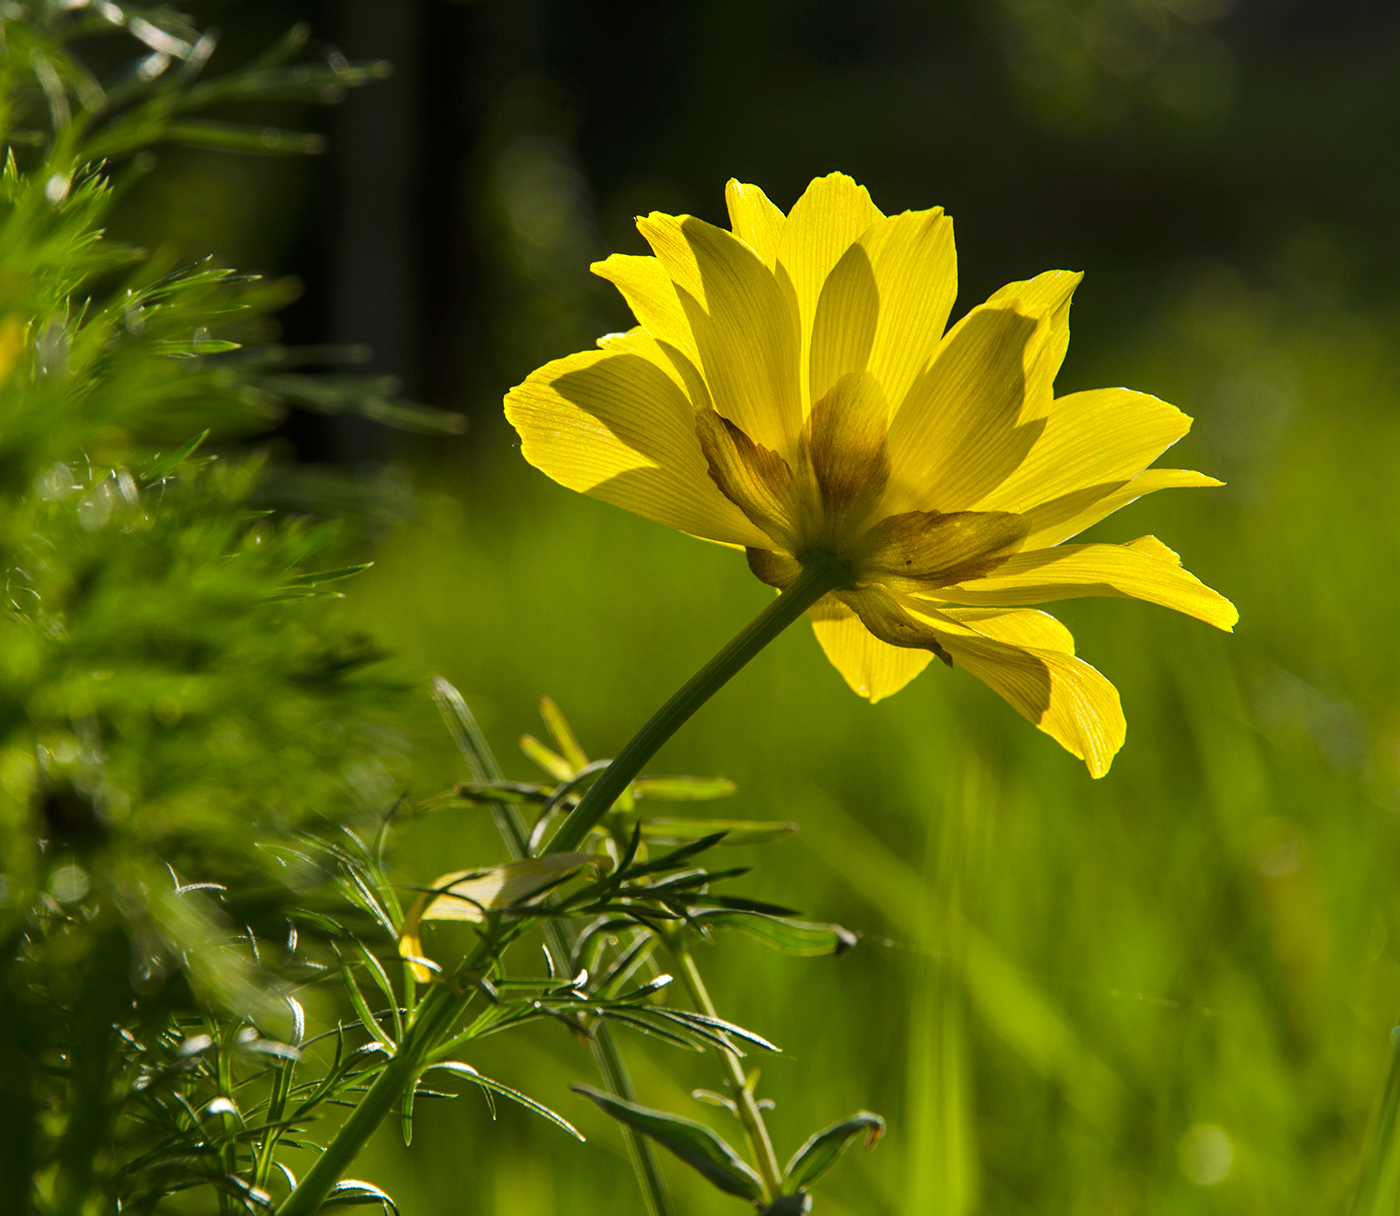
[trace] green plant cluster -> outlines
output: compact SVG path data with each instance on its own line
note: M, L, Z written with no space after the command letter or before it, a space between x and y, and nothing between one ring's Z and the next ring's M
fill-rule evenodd
M553 747L526 739L546 781L506 783L461 696L441 681L437 698L474 778L414 808L399 797L407 746L400 727L406 690L382 673L377 647L340 617L338 583L365 568L335 512L273 510L258 439L294 407L352 411L417 430L453 430L453 419L397 401L391 382L307 374L302 364L328 360L261 345L259 320L286 300L285 290L205 264L182 268L103 234L126 186L150 165L121 159L166 139L240 151L313 151L315 140L199 117L209 106L244 100L332 100L381 68L291 64L306 35L299 30L247 70L202 82L214 41L168 11L105 4L6 6L0 14L0 126L9 148L0 187L0 821L0 1198L43 1216L190 1211L309 1213L336 1205L395 1205L381 1187L345 1176L360 1147L392 1113L410 1142L417 1098L453 1096L444 1079L516 1101L577 1137L567 1119L461 1058L482 1039L525 1025L559 1024L592 1047L607 1090L577 1087L622 1125L650 1209L673 1210L649 1145L663 1146L719 1190L775 1215L809 1210L811 1187L856 1140L877 1141L884 1120L865 1111L816 1133L780 1168L744 1052L777 1048L715 1012L691 948L730 928L797 957L846 953L857 939L839 926L795 920L792 910L720 887L748 869L706 865L711 849L781 840L792 824L653 816L637 805L724 797L733 783L687 777L627 779L610 812L572 837L581 853L550 848L609 762L590 762L552 702L543 704ZM721 1060L730 1092L699 1095L740 1121L751 1161L702 1123L637 1103L613 1027ZM407 903L388 858L395 831L408 818L478 808L493 816L512 862L445 874ZM140 55L104 84L88 66L95 34L136 38ZM688 996L669 1000L665 959Z
M100 159L199 131L167 121L213 100L340 87L331 68L281 68L274 59L201 94L193 79L212 47L169 15L137 8L9 4L0 20L0 125L9 148L0 189L0 556L5 589L0 622L0 1091L6 1134L0 1138L0 1194L59 1212L86 1211L92 1195L115 1196L122 1157L151 1133L122 1114L133 1093L130 1055L168 1033L169 1019L216 1007L228 1016L288 1020L288 1008L258 972L260 941L287 938L286 912L320 876L286 867L266 846L381 805L403 748L388 714L396 689L373 671L374 645L335 619L326 584L347 573L336 523L271 513L264 504L262 459L241 443L281 419L287 374L277 351L240 352L239 342L286 292L207 265L181 268L104 238L103 229L136 165L102 167ZM102 32L135 38L142 56L105 87L86 70L74 41Z

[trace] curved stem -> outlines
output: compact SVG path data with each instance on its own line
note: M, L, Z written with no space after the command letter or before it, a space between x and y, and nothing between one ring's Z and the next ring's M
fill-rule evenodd
M314 1216L360 1150L408 1088L428 1052L450 1028L472 996L470 988L460 994L438 984L428 993L418 1007L418 1016L401 1040L394 1056L381 1071L324 1151L276 1212L276 1216ZM483 943L464 966L467 971L481 965L487 952Z
M505 776L466 703L452 686L439 678L434 691L447 724L477 778L500 780ZM621 1124L621 1132L649 1216L674 1216L674 1211L651 1144L634 1129ZM636 1096L624 1057L606 1020L593 1027L590 1044L595 1063L606 1086L624 1100L636 1102ZM515 861L530 857L530 830L516 805L504 801L492 804L497 828ZM574 930L568 922L550 918L541 926L556 972L567 974L575 939Z
M686 684L639 730L575 807L548 844L547 853L575 849L624 792L639 772L676 730L745 665L820 598L850 578L846 568L833 558L818 555L805 560L802 574Z
M820 598L849 579L848 570L834 558L819 553L805 557L801 575L673 696L639 731L589 789L555 834L546 852L573 850L604 816L654 754L716 691ZM454 993L439 984L424 998L393 1059L387 1064L302 1181L277 1210L275 1216L313 1216L361 1148L399 1100L426 1057L456 1020L471 995ZM780 1193L780 1175L756 1104L745 1088L743 1070L736 1057L730 1059L739 1079L736 1100L755 1122L762 1138L752 1142L761 1170L774 1198ZM666 1211L666 1200L648 1151L635 1157L649 1202ZM607 1039L598 1060L606 1079L625 1094L629 1088L621 1059ZM520 824L502 823L503 836L517 848L528 843L518 840ZM464 969L479 967L485 942ZM705 992L697 972L693 973L699 994Z
M740 1057L735 1052L721 1052L726 1063L732 1095L757 1168L771 1203L782 1195L783 1173L778 1163L768 1131ZM700 1012L712 1018L719 1017L688 946L678 935L667 942L679 964L683 982Z

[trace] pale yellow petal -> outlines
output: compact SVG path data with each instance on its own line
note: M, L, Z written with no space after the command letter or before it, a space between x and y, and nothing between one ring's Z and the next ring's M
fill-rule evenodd
M787 455L794 451L804 412L799 400L798 321L790 302L773 275L751 249L731 233L691 217L673 217L654 213L637 224L671 278L693 335L699 362L714 408L759 443Z
M1093 486L1065 495L1027 511L1024 516L1031 528L1025 544L1028 549L1058 545L1140 498L1163 489L1221 487L1224 483L1213 477L1189 470L1149 468L1125 482Z
M849 248L826 279L820 294L810 337L808 390L811 407L821 401L842 377L866 371L876 333L881 301L868 253L861 244ZM887 407L880 421L882 430L889 420Z
M1176 555L1154 538L1146 537L1127 545L1096 544L1066 545L1017 553L987 576L943 589L937 594L948 601L968 605L1005 606L1035 604L1080 597L1115 596L1140 599L1180 611L1228 631L1238 621L1238 613L1229 601L1180 567Z
M418 921L449 920L479 923L485 920L487 914L524 904L551 889L562 879L586 863L598 860L591 854L576 852L561 852L473 871L458 871L441 875L430 884L426 905L418 915Z
M778 276L791 292L798 311L803 342L800 354L803 408L809 408L814 399L807 381L810 358L810 342L819 300L828 277L849 248L883 216L866 191L845 174L835 173L814 180L794 205L783 226L779 237Z
M908 212L880 220L859 241L869 255L878 292L879 313L868 366L881 382L892 407L901 403L918 375L928 366L942 339L957 292L957 269L952 220L939 208L917 212Z
M1069 629L1051 615L1039 610L1023 608L985 608L948 607L937 610L936 619L951 621L969 630L1011 645L1057 651L1071 655L1075 653L1074 638Z
M733 233L744 242L772 269L776 263L781 231L786 218L781 210L773 204L759 187L732 179L726 185L725 196Z
M697 435L695 409L667 373L640 354L603 351L578 353L544 366L506 396L506 417L521 435L524 458L561 484L691 534L726 544L767 546L769 540L719 490L710 477Z
M1018 467L1006 479L987 492L978 507L1024 512L1073 492L1133 478L1189 431L1192 419L1173 406L1151 395L1120 388L1083 391L1056 399L1044 422L1044 428Z
M957 620L948 613L921 607L916 601L875 591L838 593L875 635L895 646L927 649L982 680L1036 726L1085 763L1092 777L1103 776L1122 744L1126 728L1117 691L1098 671L1069 653L1065 629L1052 619L1006 614ZM1020 638L1050 643L1044 646L1025 645Z
M1030 280L1009 283L991 296L988 303L1020 300L1027 312L1047 315L1050 325L1049 335L1028 372L1027 400L1028 404L1027 416L1040 416L1049 410L1053 396L1053 382L1063 362L1069 342L1069 313L1072 294L1084 276L1079 272L1047 271Z
M930 367L917 380L892 419L889 437L892 471L889 513L917 509L951 512L965 509L984 499L1022 463L1045 425L1042 419L1023 423L1021 412L1025 400L1026 370L1048 333L1046 318L1027 316L1014 305L981 305L955 326L940 346Z
M1126 723L1116 688L1100 672L1077 657L1056 650L1018 647L986 639L944 634L941 641L956 665L974 674L1036 726L1085 763L1091 777L1098 778L1106 774L1126 735Z
M670 275L655 257L615 254L590 266L593 273L613 283L623 297L639 323L654 339L683 354L693 364L698 362L694 337Z
M815 634L829 660L853 690L873 703L899 691L926 667L934 656L931 651L892 646L874 637L851 610L832 597L827 597L810 612Z

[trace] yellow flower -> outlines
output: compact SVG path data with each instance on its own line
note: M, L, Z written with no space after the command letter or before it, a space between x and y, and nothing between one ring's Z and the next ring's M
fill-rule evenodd
M1183 570L1175 553L1151 536L1122 545L1063 543L1119 508L1160 488L1220 485L1198 472L1147 467L1190 428L1190 418L1153 396L1117 387L1054 397L1053 382L1067 348L1069 299L1081 276L1057 270L1007 285L944 332L957 290L952 223L940 208L885 217L851 178L837 173L814 181L786 216L756 187L730 181L726 191L732 233L691 217L655 213L637 222L655 257L614 255L592 268L619 288L640 325L536 371L505 399L528 461L562 484L701 538L745 549L754 574L781 589L816 560L840 562L842 578L809 612L823 650L854 690L874 701L898 691L934 657L970 671L1101 776L1122 743L1126 729L1116 689L1078 657L1068 629L1031 605L1082 596L1120 595L1160 603L1228 630L1238 618L1232 604Z

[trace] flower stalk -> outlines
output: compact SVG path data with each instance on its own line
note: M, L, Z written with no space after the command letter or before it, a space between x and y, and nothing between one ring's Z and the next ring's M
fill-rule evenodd
M729 1077L729 1087L756 1167L764 1185L767 1201L771 1203L782 1195L783 1173L777 1160L770 1136L740 1056L734 1051L723 1051L723 1055ZM699 1011L712 1018L719 1017L691 952L682 937L678 934L668 939L668 946L679 965L682 981Z
M799 577L704 666L639 730L586 793L555 834L545 851L552 853L576 849L665 742L730 679L777 636L829 592L845 583L850 576L842 562L819 552L806 558Z
M437 985L425 996L396 1051L307 1174L277 1210L275 1216L314 1216L360 1150L402 1097L431 1050L450 1029L473 996L471 987L456 993L444 985ZM463 971L474 971L485 964L490 954L488 941L483 940L464 964Z

